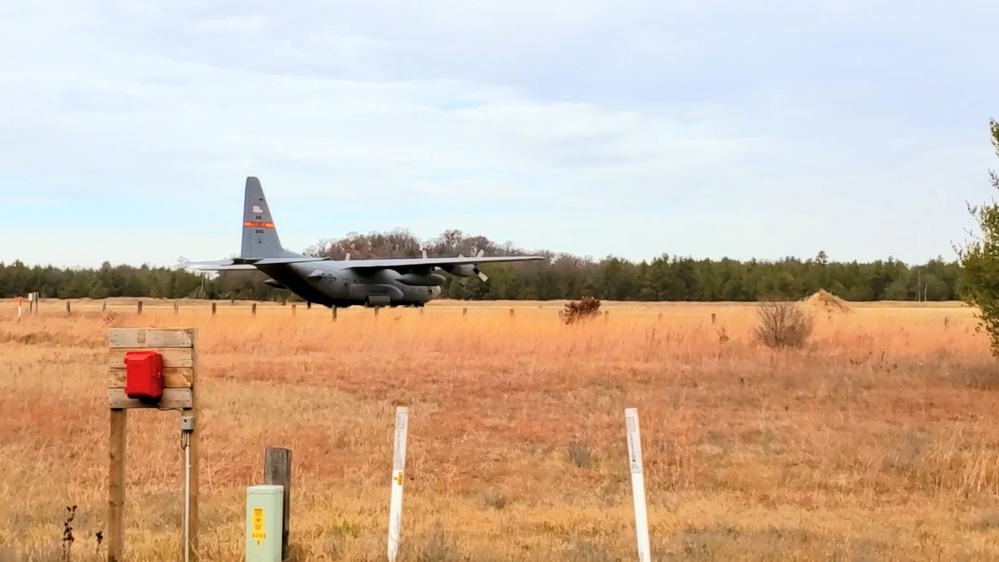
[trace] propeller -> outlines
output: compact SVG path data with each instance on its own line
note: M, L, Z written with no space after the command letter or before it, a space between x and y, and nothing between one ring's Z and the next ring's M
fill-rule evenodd
M478 276L481 281L486 282L488 278L477 266L473 265L472 271ZM455 276L449 276L445 286L448 289ZM480 258L484 255L485 251L480 249L475 257ZM464 279L458 281L463 287L467 281ZM460 258L466 257L460 252L457 257ZM424 254L425 257L425 251Z
M476 266L474 270L481 281L486 282L489 278ZM475 258L481 258L484 254L484 250L480 249Z

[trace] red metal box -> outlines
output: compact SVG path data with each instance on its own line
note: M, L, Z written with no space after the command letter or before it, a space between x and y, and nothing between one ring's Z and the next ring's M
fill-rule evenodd
M162 396L164 381L163 364L162 355L154 351L131 351L126 353L124 360L126 365L126 381L125 394L132 399L138 399L144 402L157 402Z

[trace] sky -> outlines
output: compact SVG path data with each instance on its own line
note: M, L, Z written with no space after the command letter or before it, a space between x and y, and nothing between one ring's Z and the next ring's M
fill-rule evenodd
M6 0L0 5L0 155L0 262L95 267L102 262L174 266L178 259L222 259L239 251L245 177L260 177L284 247L300 252L326 238L403 228L427 239L453 228L528 250L543 249L585 256L650 260L664 253L699 258L809 258L824 250L831 260L955 258L953 244L964 242L975 225L966 204L993 200L988 170L999 168L988 119L999 118L999 37L994 31L999 3L983 0L924 1L700 0L572 0L299 2L162 0L38 2Z

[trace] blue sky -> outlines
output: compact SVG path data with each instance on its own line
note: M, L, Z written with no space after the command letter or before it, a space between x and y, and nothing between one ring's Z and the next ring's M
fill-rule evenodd
M216 260L239 250L242 188L248 174L262 179L284 245L299 252L323 238L402 227L428 239L451 227L522 247L643 260L665 253L699 257L810 257L824 249L833 260L953 258L952 248L974 224L964 204L992 199L988 170L999 168L987 123L999 114L999 36L993 31L999 4L982 0L939 2L688 1L377 1L360 3L239 1L35 2L7 0L0 10L0 192L8 209L0 226L0 261L95 267L102 262L173 265L179 257Z

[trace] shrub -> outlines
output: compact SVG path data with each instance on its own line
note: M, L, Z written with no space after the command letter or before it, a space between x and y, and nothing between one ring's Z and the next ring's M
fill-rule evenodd
M601 304L599 299L592 297L584 297L579 301L570 302L566 304L564 308L563 316L565 324L571 324L578 321L596 316L599 312Z
M814 330L814 319L806 313L799 303L782 301L769 301L762 304L756 311L760 322L755 331L758 340L769 347L774 348L781 348L785 347L798 348L803 347Z

